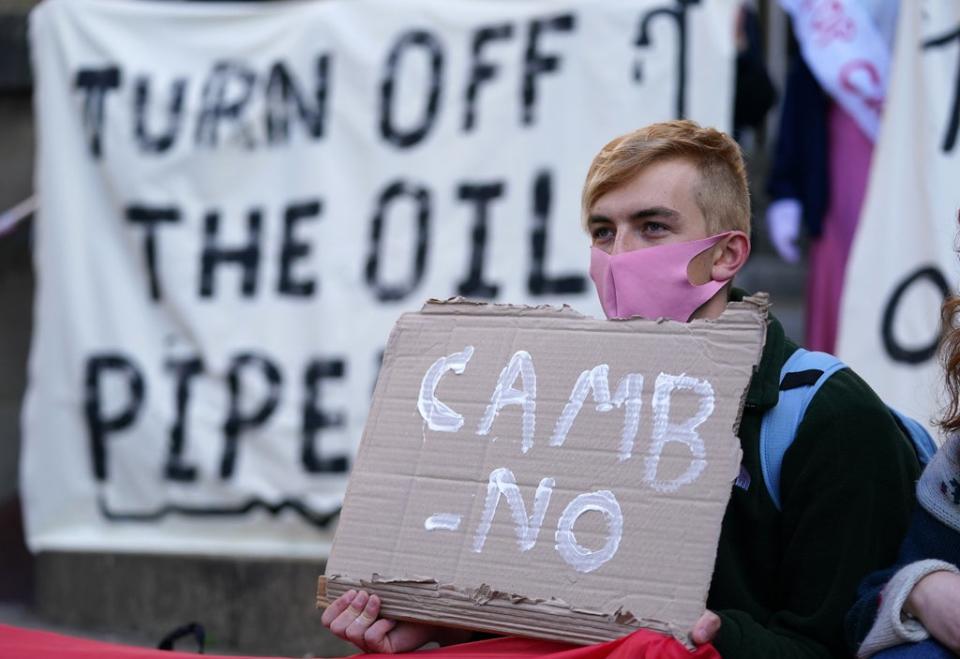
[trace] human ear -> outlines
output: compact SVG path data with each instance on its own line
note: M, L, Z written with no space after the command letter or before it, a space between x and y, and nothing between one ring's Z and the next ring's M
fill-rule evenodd
M728 237L718 243L714 248L711 276L714 281L730 281L746 263L749 256L751 247L748 235L741 231L732 231Z

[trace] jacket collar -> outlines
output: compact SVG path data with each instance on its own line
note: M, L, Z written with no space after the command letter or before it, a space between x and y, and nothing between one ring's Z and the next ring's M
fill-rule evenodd
M750 383L745 403L746 407L759 409L762 413L777 404L779 397L780 371L784 362L798 347L786 337L782 326L776 318L771 314L768 318L766 341L760 362ZM741 289L731 288L729 297L730 301L742 301L748 294Z

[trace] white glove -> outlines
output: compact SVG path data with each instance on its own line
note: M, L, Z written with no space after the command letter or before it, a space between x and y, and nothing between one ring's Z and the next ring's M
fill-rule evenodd
M799 200L790 198L784 198L773 202L768 208L766 215L766 222L771 241L779 255L783 260L789 263L797 263L800 259L800 250L797 244L800 233L802 218L802 206Z

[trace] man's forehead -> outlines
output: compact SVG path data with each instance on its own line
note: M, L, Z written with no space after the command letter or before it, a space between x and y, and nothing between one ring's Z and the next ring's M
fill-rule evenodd
M658 205L634 204L622 209L630 219L657 218L662 220L673 219L680 219L680 212L668 206ZM607 222L613 218L606 216L602 207L595 207L595 212L591 213L587 219L588 223ZM621 209L615 208L614 212L620 215Z
M694 188L699 179L699 175L694 165L685 160L675 159L654 163L642 169L623 183L598 197L591 210L598 212L618 210L631 212L645 208L661 207L680 213L685 207L695 203Z

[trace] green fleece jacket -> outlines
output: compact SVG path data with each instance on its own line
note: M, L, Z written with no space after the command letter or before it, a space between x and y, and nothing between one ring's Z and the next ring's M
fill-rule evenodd
M744 469L750 480L745 487L735 486L723 522L714 576L707 603L723 622L714 644L724 659L849 656L843 639L843 617L854 601L858 584L866 574L892 563L909 522L919 466L911 444L900 432L886 406L861 378L847 368L830 377L813 399L783 460L781 476L782 512L777 511L764 485L759 458L759 437L762 415L778 402L780 367L798 347L786 338L779 322L771 318L762 359L748 392L740 430ZM742 299L743 293L735 290L731 299Z

